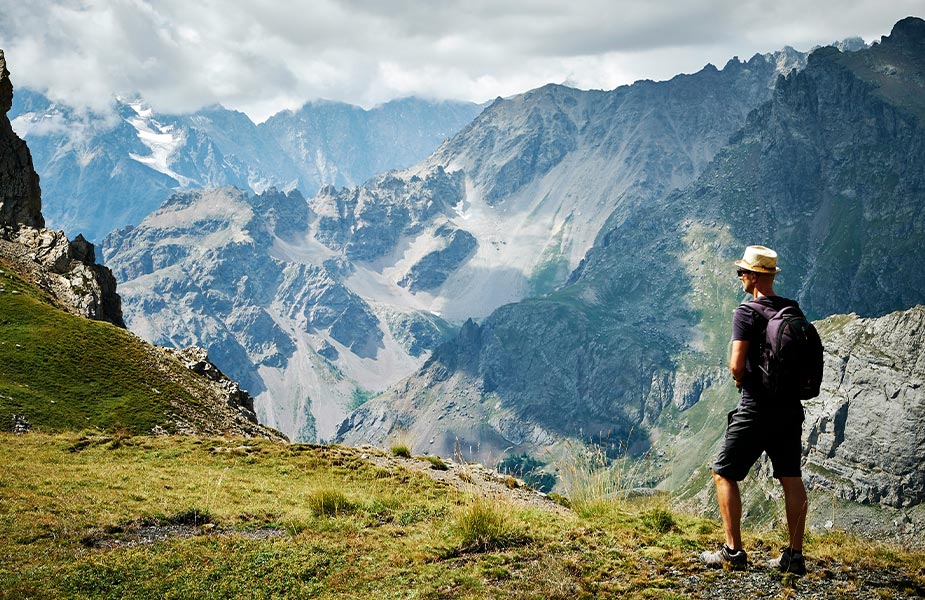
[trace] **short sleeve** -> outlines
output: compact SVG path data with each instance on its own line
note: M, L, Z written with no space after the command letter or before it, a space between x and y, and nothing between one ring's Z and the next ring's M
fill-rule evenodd
M755 320L755 312L744 305L740 305L734 310L733 321L733 326L732 341L751 341L751 333Z

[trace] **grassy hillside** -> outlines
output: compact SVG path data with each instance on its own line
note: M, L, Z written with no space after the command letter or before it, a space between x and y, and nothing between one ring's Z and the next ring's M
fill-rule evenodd
M216 433L235 428L236 416L216 400L207 381L185 369L182 364L125 330L106 323L73 316L54 306L44 293L18 274L10 264L0 260L0 430L10 431L16 415L22 417L37 431L52 432L97 428L103 430L123 429L131 433L149 433L157 425L169 432L176 430L179 421L197 430Z
M604 502L572 512L550 502L519 503L514 495L485 491L476 471L459 470L460 488L428 478L430 462L335 446L283 445L262 440L243 442L202 438L28 433L21 436L0 433L0 539L4 539L0 567L0 598L635 598L741 597L750 594L783 597L848 598L912 598L925 592L925 554L848 539L837 534L809 536L810 574L802 578L783 577L760 566L780 545L781 531L746 534L755 564L749 572L711 572L699 567L694 556L720 538L715 521L673 513L665 498Z
M193 402L192 398L151 367L148 353L131 334L112 325L71 316L51 305L40 292L15 275L9 266L0 263L0 388L0 422L8 429L13 414L24 415L37 430L54 431L98 426L103 428L124 427L137 431L147 431L163 421L172 399Z

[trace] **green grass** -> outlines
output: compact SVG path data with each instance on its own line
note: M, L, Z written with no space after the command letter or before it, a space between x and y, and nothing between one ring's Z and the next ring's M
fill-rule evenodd
M354 511L355 507L339 490L329 487L324 487L311 490L307 495L306 500L314 515L319 516L332 516L348 514Z
M459 490L398 467L382 468L362 459L362 451L342 447L201 438L29 433L24 435L0 434L0 535L3 559L0 563L0 598L562 598L685 598L684 579L707 576L691 559L699 551L715 544L720 528L715 521L673 511L665 499L605 502L590 516L515 506L505 496L486 498ZM897 573L914 585L925 584L925 554L877 546L837 534L809 537L807 552L824 566L845 556L856 566ZM777 547L779 533L745 533L748 546ZM166 531L162 537L139 542L139 535Z
M148 432L157 424L170 428L168 415L174 403L198 404L197 400L156 367L147 347L129 332L109 324L70 315L53 306L33 287L14 275L9 267L0 262L0 282L5 291L0 292L0 429L9 430L14 414L24 415L36 430L51 432L95 427L105 429L126 428L135 433Z
M393 456L405 458L412 458L412 453L410 447L406 444L398 444L393 446L392 446L390 450Z
M516 524L513 512L504 502L499 502L484 498L478 498L458 512L454 526L453 532L459 539L458 552L481 552L500 549L525 543L529 539L523 527Z
M449 469L448 465L438 456L431 455L427 455L420 458L431 464L431 468L437 470L445 471Z

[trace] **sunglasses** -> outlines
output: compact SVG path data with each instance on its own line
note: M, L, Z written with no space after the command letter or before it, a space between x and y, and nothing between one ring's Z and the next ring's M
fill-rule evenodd
M741 278L743 275L752 273L753 272L745 269L738 269L737 268L736 273L737 278Z

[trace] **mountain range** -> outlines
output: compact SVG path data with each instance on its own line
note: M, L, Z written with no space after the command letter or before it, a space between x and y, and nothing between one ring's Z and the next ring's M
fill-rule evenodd
M409 98L392 101L368 110L339 102L313 101L294 111L283 111L256 125L245 114L216 105L185 115L160 114L152 110L141 98L114 98L110 112L94 113L76 109L26 89L18 89L9 115L13 128L29 143L37 171L41 174L45 214L51 227L79 233L97 243L111 230L139 222L174 192L200 188L233 186L259 193L271 187L314 195L323 184L356 185L384 170L412 166L472 119L482 109L478 104Z
M485 318L500 306L545 293L565 282L610 219L618 221L693 179L745 121L750 111L769 98L778 75L803 65L806 55L788 49L742 62L733 58L722 70L711 67L661 83L645 81L608 92L584 91L552 85L494 103L425 160L411 168L378 175L354 189L326 186L308 201L270 189L257 196L226 191L178 194L134 228L115 231L103 241L103 253L119 280L129 326L158 344L207 346L217 363L255 393L260 417L296 439L329 439L352 407L419 369L432 349L469 318ZM264 219L257 205L290 217ZM452 453L452 439L440 448Z
M479 323L467 322L457 337L438 348L418 373L360 408L342 425L337 438L349 443L378 442L400 435L421 447L443 451L451 443L477 449L481 458L506 451L553 455L564 438L591 438L616 452L651 453L668 485L679 485L697 473L705 484L713 447L722 433L722 415L735 403L725 366L731 311L743 298L731 264L748 244L762 243L778 250L782 259L777 292L797 299L812 319L853 312L868 318L913 308L925 300L923 284L911 275L925 258L925 209L923 112L925 93L925 21L911 17L897 23L891 34L869 48L843 52L831 46L811 53L805 68L778 78L768 100L757 107L690 184L647 202L641 193L624 211L617 209L567 283L546 296L501 307ZM828 350L843 357L830 363L831 392L819 402L837 408L808 430L807 451L817 477L845 498L913 505L922 497L921 460L902 467L894 485L886 484L887 455L860 457L846 440L886 438L903 447L905 454L920 457L922 404L917 367L899 367L920 362L921 334L915 312L886 321L908 328L915 359L902 358L907 348L876 341L877 364L912 374L895 376L903 384L894 389L885 375L861 374L839 347ZM910 397L904 424L885 428L878 403ZM885 391L873 398L867 384ZM829 343L846 344L846 338L836 336ZM835 456L856 456L840 464Z
M683 490L703 500L709 461L736 393L724 369L731 310L743 299L731 265L747 244L764 243L782 254L778 291L798 300L824 333L828 374L822 397L807 405L806 456L808 479L845 501L878 502L901 509L921 506L922 490L921 449L921 283L910 277L925 252L922 126L925 79L925 21L908 17L871 47L855 43L818 49L808 56L788 49L661 82L638 82L606 93L551 85L493 103L426 159L404 170L378 174L359 187L322 186L314 196L280 184L257 191L230 187L178 192L137 224L107 235L102 247L123 292L125 321L147 338L176 346L203 340L223 368L255 392L258 417L297 439L335 439L353 444L404 441L419 451L448 455L460 451L484 461L522 452L553 461L566 444L592 440L612 456L647 457L658 474L640 483Z

